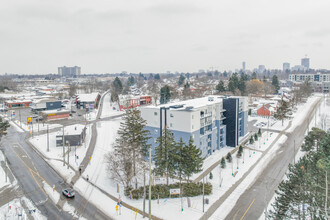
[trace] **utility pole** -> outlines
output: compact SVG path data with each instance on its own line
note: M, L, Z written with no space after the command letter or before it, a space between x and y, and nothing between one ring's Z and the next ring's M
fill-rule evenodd
M143 194L143 219L145 216L145 204L146 200L145 202L146 198L146 186L145 188L146 179L145 172L146 172L144 168L144 186L143 191L144 189Z
M151 220L151 146L149 149L149 220Z
M317 121L316 120L317 114L317 110L315 110L315 128L317 125Z
M294 142L294 148L293 146L294 154L293 156L294 162L295 165L295 139Z
M69 141L67 141L68 149L68 160L67 169L69 169L69 154L71 149Z
M40 120L39 115L40 112L38 110L38 116L37 120L38 124L38 136L39 134L39 124Z
M202 189L203 197L202 195L203 202L203 214L204 212L204 176L203 179L202 185Z
M63 152L63 166L65 166L65 145L64 138L65 140L64 135L64 124L63 127L63 134L62 138Z
M31 121L32 127L31 125L32 129L32 139L33 137L33 118Z
M47 152L49 152L49 127L47 123Z
M21 121L21 112L19 108L19 113L20 125L21 129L22 128Z

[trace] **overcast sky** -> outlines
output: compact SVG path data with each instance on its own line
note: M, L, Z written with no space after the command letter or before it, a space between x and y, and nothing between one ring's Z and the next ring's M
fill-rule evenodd
M311 58L311 68L330 68L330 0L161 0L103 0L32 0L10 1L0 0L0 74L9 73L33 74L56 73L59 66L81 66L83 73L109 73L125 71L132 72L164 72L168 71L191 72L214 67L222 71L240 69L244 60L248 69L252 69L263 63L268 68L282 69L282 62L290 62L291 66L300 64L300 59L306 55Z

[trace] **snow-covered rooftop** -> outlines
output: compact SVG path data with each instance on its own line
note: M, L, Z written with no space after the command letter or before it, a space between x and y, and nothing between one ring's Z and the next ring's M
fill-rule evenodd
M209 97L205 97L193 99L182 101L164 104L156 106L147 106L144 108L154 108L158 109L163 107L167 108L170 107L174 107L172 110L178 109L176 110L182 110L182 108L186 108L190 107L193 108L197 108L209 105L212 105L216 103L221 103L223 98L225 97L221 96L207 96Z
M74 124L76 125L72 125L64 127L64 134L67 135L80 135L85 128L85 125L79 124ZM57 135L63 135L63 129L59 130L61 131L58 131Z
M81 102L94 102L99 94L100 93L91 93L89 94L78 94L78 100Z

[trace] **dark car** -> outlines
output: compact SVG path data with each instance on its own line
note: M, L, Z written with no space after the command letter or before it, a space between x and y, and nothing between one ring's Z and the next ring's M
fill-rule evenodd
M73 189L71 188L67 188L66 190L65 188L62 192L63 195L69 198L71 198L75 196L75 193Z

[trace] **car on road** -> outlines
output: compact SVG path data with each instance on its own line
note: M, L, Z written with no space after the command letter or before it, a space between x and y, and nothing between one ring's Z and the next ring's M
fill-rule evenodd
M63 195L69 198L73 198L75 195L75 193L73 189L71 188L65 188L67 189L63 189L62 192Z

